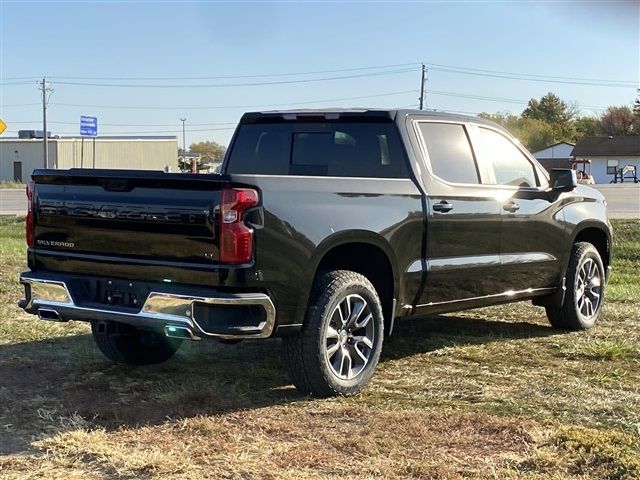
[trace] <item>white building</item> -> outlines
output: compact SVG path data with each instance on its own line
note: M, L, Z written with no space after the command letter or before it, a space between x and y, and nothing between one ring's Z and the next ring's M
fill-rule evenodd
M635 166L638 177L640 180L640 136L637 135L633 136L611 136L607 137L589 136L581 138L576 144L571 153L574 159L578 160L585 159L591 161L591 173L598 184L608 183L613 182L617 172L619 173L626 166Z
M571 153L574 147L574 143L564 142L559 142L531 154L538 160L545 169L549 171L553 168L571 168L571 163L573 158Z
M178 151L176 136L146 136L142 137L120 136L102 136L95 138L95 144L93 138L72 137L48 138L48 162L50 168L96 168L160 170L178 172ZM45 168L43 138L0 138L0 181L11 181L26 182L34 169Z

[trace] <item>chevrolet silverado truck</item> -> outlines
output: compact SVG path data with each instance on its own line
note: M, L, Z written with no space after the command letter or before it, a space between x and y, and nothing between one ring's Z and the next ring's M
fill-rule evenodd
M525 300L545 308L552 327L569 330L591 329L600 316L611 259L612 232L602 194L578 183L572 169L547 171L502 127L479 118L411 110L346 110L247 112L236 130L219 174L187 174L125 170L35 170L27 189L29 208L26 220L29 271L19 276L26 294L19 306L47 321L88 321L97 347L113 362L140 365L167 361L185 340L216 339L223 342L280 337L293 384L303 393L324 396L357 394L367 385L379 360L384 338L392 333L395 320Z

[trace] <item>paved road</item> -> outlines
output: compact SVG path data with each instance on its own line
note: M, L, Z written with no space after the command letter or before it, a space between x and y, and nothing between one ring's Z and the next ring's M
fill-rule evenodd
M612 218L640 218L640 184L625 183L621 184L597 185L596 188L604 194L607 200L608 204L609 213ZM0 215L22 215L26 214L26 197L23 189L0 189Z
M25 215L27 210L25 189L0 189L0 215Z
M624 183L626 184L607 184L594 186L606 197L609 215L612 218L631 218L640 219L640 184Z

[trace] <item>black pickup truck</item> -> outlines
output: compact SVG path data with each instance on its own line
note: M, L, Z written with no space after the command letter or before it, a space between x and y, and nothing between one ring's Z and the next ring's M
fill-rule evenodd
M26 221L29 271L20 276L26 294L19 306L47 321L89 321L96 344L110 360L130 364L148 364L169 360L184 339L215 339L227 342L280 336L293 383L302 392L321 396L357 394L368 383L378 362L384 338L392 333L395 319L528 300L545 308L552 326L570 330L591 328L599 318L611 259L611 231L602 194L577 183L574 170L553 170L549 175L510 134L495 124L478 118L409 110L302 111L245 113L236 131L219 175L197 175L125 170L36 170L27 189L30 209Z

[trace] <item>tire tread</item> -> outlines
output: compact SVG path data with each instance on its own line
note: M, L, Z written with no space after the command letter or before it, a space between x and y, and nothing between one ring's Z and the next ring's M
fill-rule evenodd
M330 383L318 366L325 360L321 357L325 354L316 347L317 338L321 335L323 327L323 319L329 314L328 310L334 297L342 287L348 284L359 284L365 287L374 298L377 305L370 307L378 309L381 318L382 312L377 292L369 280L361 274L347 270L333 270L319 274L314 282L310 295L308 308L301 331L294 335L283 338L283 347L285 361L288 367L289 373L296 388L305 395L313 395L321 397L340 396L351 396L360 392L364 386L357 386L353 388L337 388ZM380 328L378 335L384 334Z
M591 253L596 255L601 268L602 262L598 252L593 244L586 242L578 242L573 245L569 262L566 281L567 289L563 303L560 307L546 307L546 311L547 317L550 323L554 328L573 331L585 330L593 327L595 323L587 324L583 322L577 314L575 307L575 292L573 287L580 263L584 256ZM603 298L601 298L599 310L601 309Z

